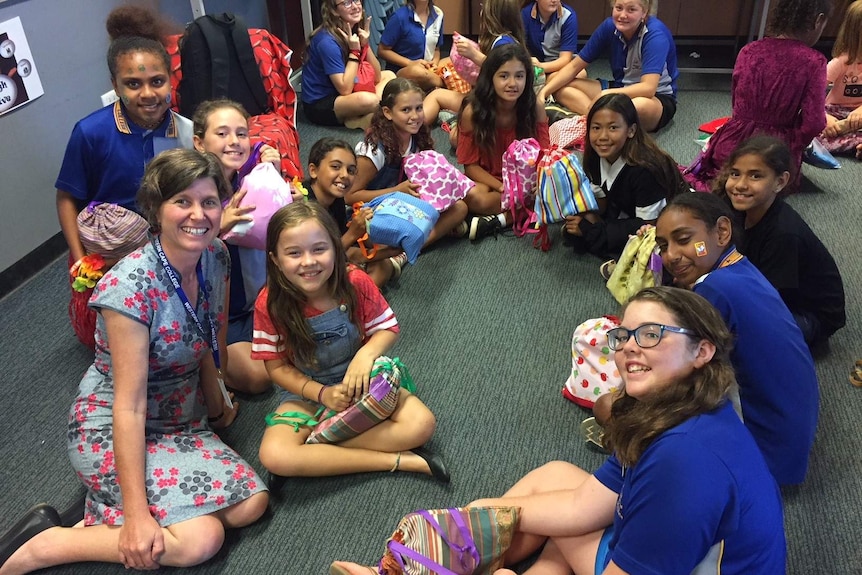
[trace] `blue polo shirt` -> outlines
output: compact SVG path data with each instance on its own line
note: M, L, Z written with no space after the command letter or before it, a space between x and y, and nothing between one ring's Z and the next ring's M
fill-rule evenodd
M328 31L322 29L313 35L309 44L303 66L301 99L304 104L312 104L326 97L339 94L329 77L333 74L343 74L346 67L346 55L337 41Z
M646 449L633 466L624 468L614 456L594 473L597 480L618 495L614 516L614 532L609 544L610 559L626 573L662 575L716 575L781 574L785 572L786 548L780 493L757 446L728 401L716 410L693 417L659 435Z
M616 29L613 19L609 17L600 24L578 55L587 63L591 63L608 52L611 67L615 82L623 86L640 82L643 74L660 74L657 93L670 95L676 98L677 88L676 83L678 74L676 47L671 33L661 21L654 17L649 17L632 40L628 42Z
M578 28L576 14L566 6L561 5L559 9L551 15L547 22L542 22L536 1L522 8L521 14L525 29L526 37L526 45L531 55L541 62L553 61L560 57L560 51L570 51L573 55L577 54L577 39Z
M435 49L443 46L443 13L441 9L432 5L427 23L424 27L412 8L406 5L400 8L388 19L379 43L391 48L396 53L413 61L424 59L430 62L433 58ZM400 68L388 63L387 68L396 72Z
M128 120L121 102L117 102L98 110L76 123L70 136L55 187L70 194L83 205L92 202L117 204L127 209L137 212L136 195L147 164L154 156L163 151L179 147L192 148L192 122L170 110L161 125L153 130L145 130Z

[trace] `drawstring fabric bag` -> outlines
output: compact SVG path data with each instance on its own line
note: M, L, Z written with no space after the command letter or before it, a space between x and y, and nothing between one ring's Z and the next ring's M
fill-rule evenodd
M565 398L582 407L592 409L596 400L604 394L614 392L622 386L623 382L615 363L613 353L608 346L607 335L608 330L619 327L619 320L614 316L607 315L602 317L588 319L575 328L572 339L572 367L570 375L563 386L562 393Z
M606 285L619 304L623 304L643 288L660 285L662 274L662 260L656 249L655 232L655 227L651 226L641 235L634 235L630 236Z
M430 204L439 212L444 211L457 201L464 198L469 191L475 184L462 172L452 165L444 155L434 150L425 150L416 153L410 154L403 159L403 166L404 174L412 183L417 185L420 198Z
M517 237L522 237L528 233L535 233L536 215L533 210L535 191L538 176L537 171L537 164L541 151L541 146L537 140L533 138L514 140L508 147L502 158L502 177L504 188L501 199L501 206L503 211L511 211L513 231Z
M415 263L421 251L440 215L431 204L412 195L400 192L393 192L379 196L364 204L374 210L373 217L366 223L367 237L359 240L364 252L372 253L368 258L373 257L373 253L367 250L364 242L370 242L377 245L398 246L405 252L411 265Z
M395 531L386 543L387 550L378 564L378 574L385 575L489 575L503 566L504 555L511 545L519 519L520 507L467 507L416 511L403 517Z
M293 426L297 433L301 427L313 427L312 432L306 440L306 444L337 443L357 436L390 417L396 408L401 387L410 392L415 392L415 386L404 365L398 358L391 359L385 356L380 356L375 361L372 368L368 392L346 409L340 412L332 411L321 405L313 416L300 412L269 413L265 418L267 425L285 424Z

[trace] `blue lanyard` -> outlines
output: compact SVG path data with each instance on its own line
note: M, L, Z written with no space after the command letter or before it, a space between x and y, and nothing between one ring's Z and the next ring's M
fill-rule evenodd
M206 333L195 311L180 284L175 273L164 252L159 237L155 235L154 240L154 245L159 258L165 271L169 277L174 288L178 296L182 302L188 314L195 324L201 335L205 339L207 339ZM207 314L210 327L210 342L212 354L216 369L220 371L219 347L216 333L216 329L212 318L212 314ZM204 302L207 302L207 294L202 269L201 261L199 259L196 268L196 272L198 279L200 288L203 293Z

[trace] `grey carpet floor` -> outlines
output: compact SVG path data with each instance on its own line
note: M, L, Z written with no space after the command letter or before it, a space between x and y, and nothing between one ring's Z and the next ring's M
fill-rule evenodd
M570 332L581 320L618 309L598 274L599 261L589 256L574 256L557 241L547 254L532 248L528 241L505 236L471 245L467 240L447 241L424 254L386 294L401 323L402 336L394 352L409 366L420 395L438 417L438 430L430 445L445 454L453 475L451 486L441 486L425 476L381 473L321 479L291 479L272 497L271 512L255 526L231 533L219 555L188 573L248 573L323 574L333 559L377 561L389 533L402 515L415 509L467 504L474 498L499 494L529 470L551 459L565 459L592 470L604 460L577 441L576 428L586 412L564 400L559 393L570 368ZM821 416L808 479L802 486L784 491L790 574L807 574L825 570L845 574L862 572L862 513L859 495L862 491L862 436L859 432L861 391L848 384L847 375L854 360L862 356L862 304L857 282L862 282L859 253L861 163L845 158L843 168L831 172L805 167L810 190L789 200L830 248L843 274L847 293L848 326L834 336L829 356L817 360L821 389ZM64 256L0 302L4 328L0 337L5 415L0 422L0 530L5 530L32 504L44 500L63 508L81 492L65 454L66 415L80 377L92 358L75 340L68 323ZM685 76L676 120L657 136L659 143L684 164L693 158L698 124L730 112L725 81ZM265 414L275 406L274 394L242 399L241 416L223 438L260 470L257 454ZM357 131L311 127L300 116L301 156L304 160L312 143L323 135L337 135L354 143L361 137ZM48 569L45 573L124 573L122 566L88 564ZM449 152L442 131L434 131L439 151Z

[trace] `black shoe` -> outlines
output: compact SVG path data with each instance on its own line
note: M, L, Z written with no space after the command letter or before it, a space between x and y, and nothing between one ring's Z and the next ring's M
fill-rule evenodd
M443 483L450 483L450 474L446 465L441 455L432 452L426 448L421 447L412 450L412 452L422 458L429 466L433 478Z
M577 115L574 112L563 106L558 103L553 103L545 105L545 110L548 117L548 124L550 125L560 120Z
M471 219L469 229L469 240L475 241L484 237L492 235L496 238L496 235L501 231L503 227L497 215L490 215L488 216L476 216Z
M23 518L0 538L0 567L4 564L21 546L38 534L52 527L61 526L61 519L57 510L47 504L41 503L30 509Z
M82 520L84 515L87 491L85 491L80 495L78 496L70 506L60 513L61 521L61 525L64 527L72 527Z

